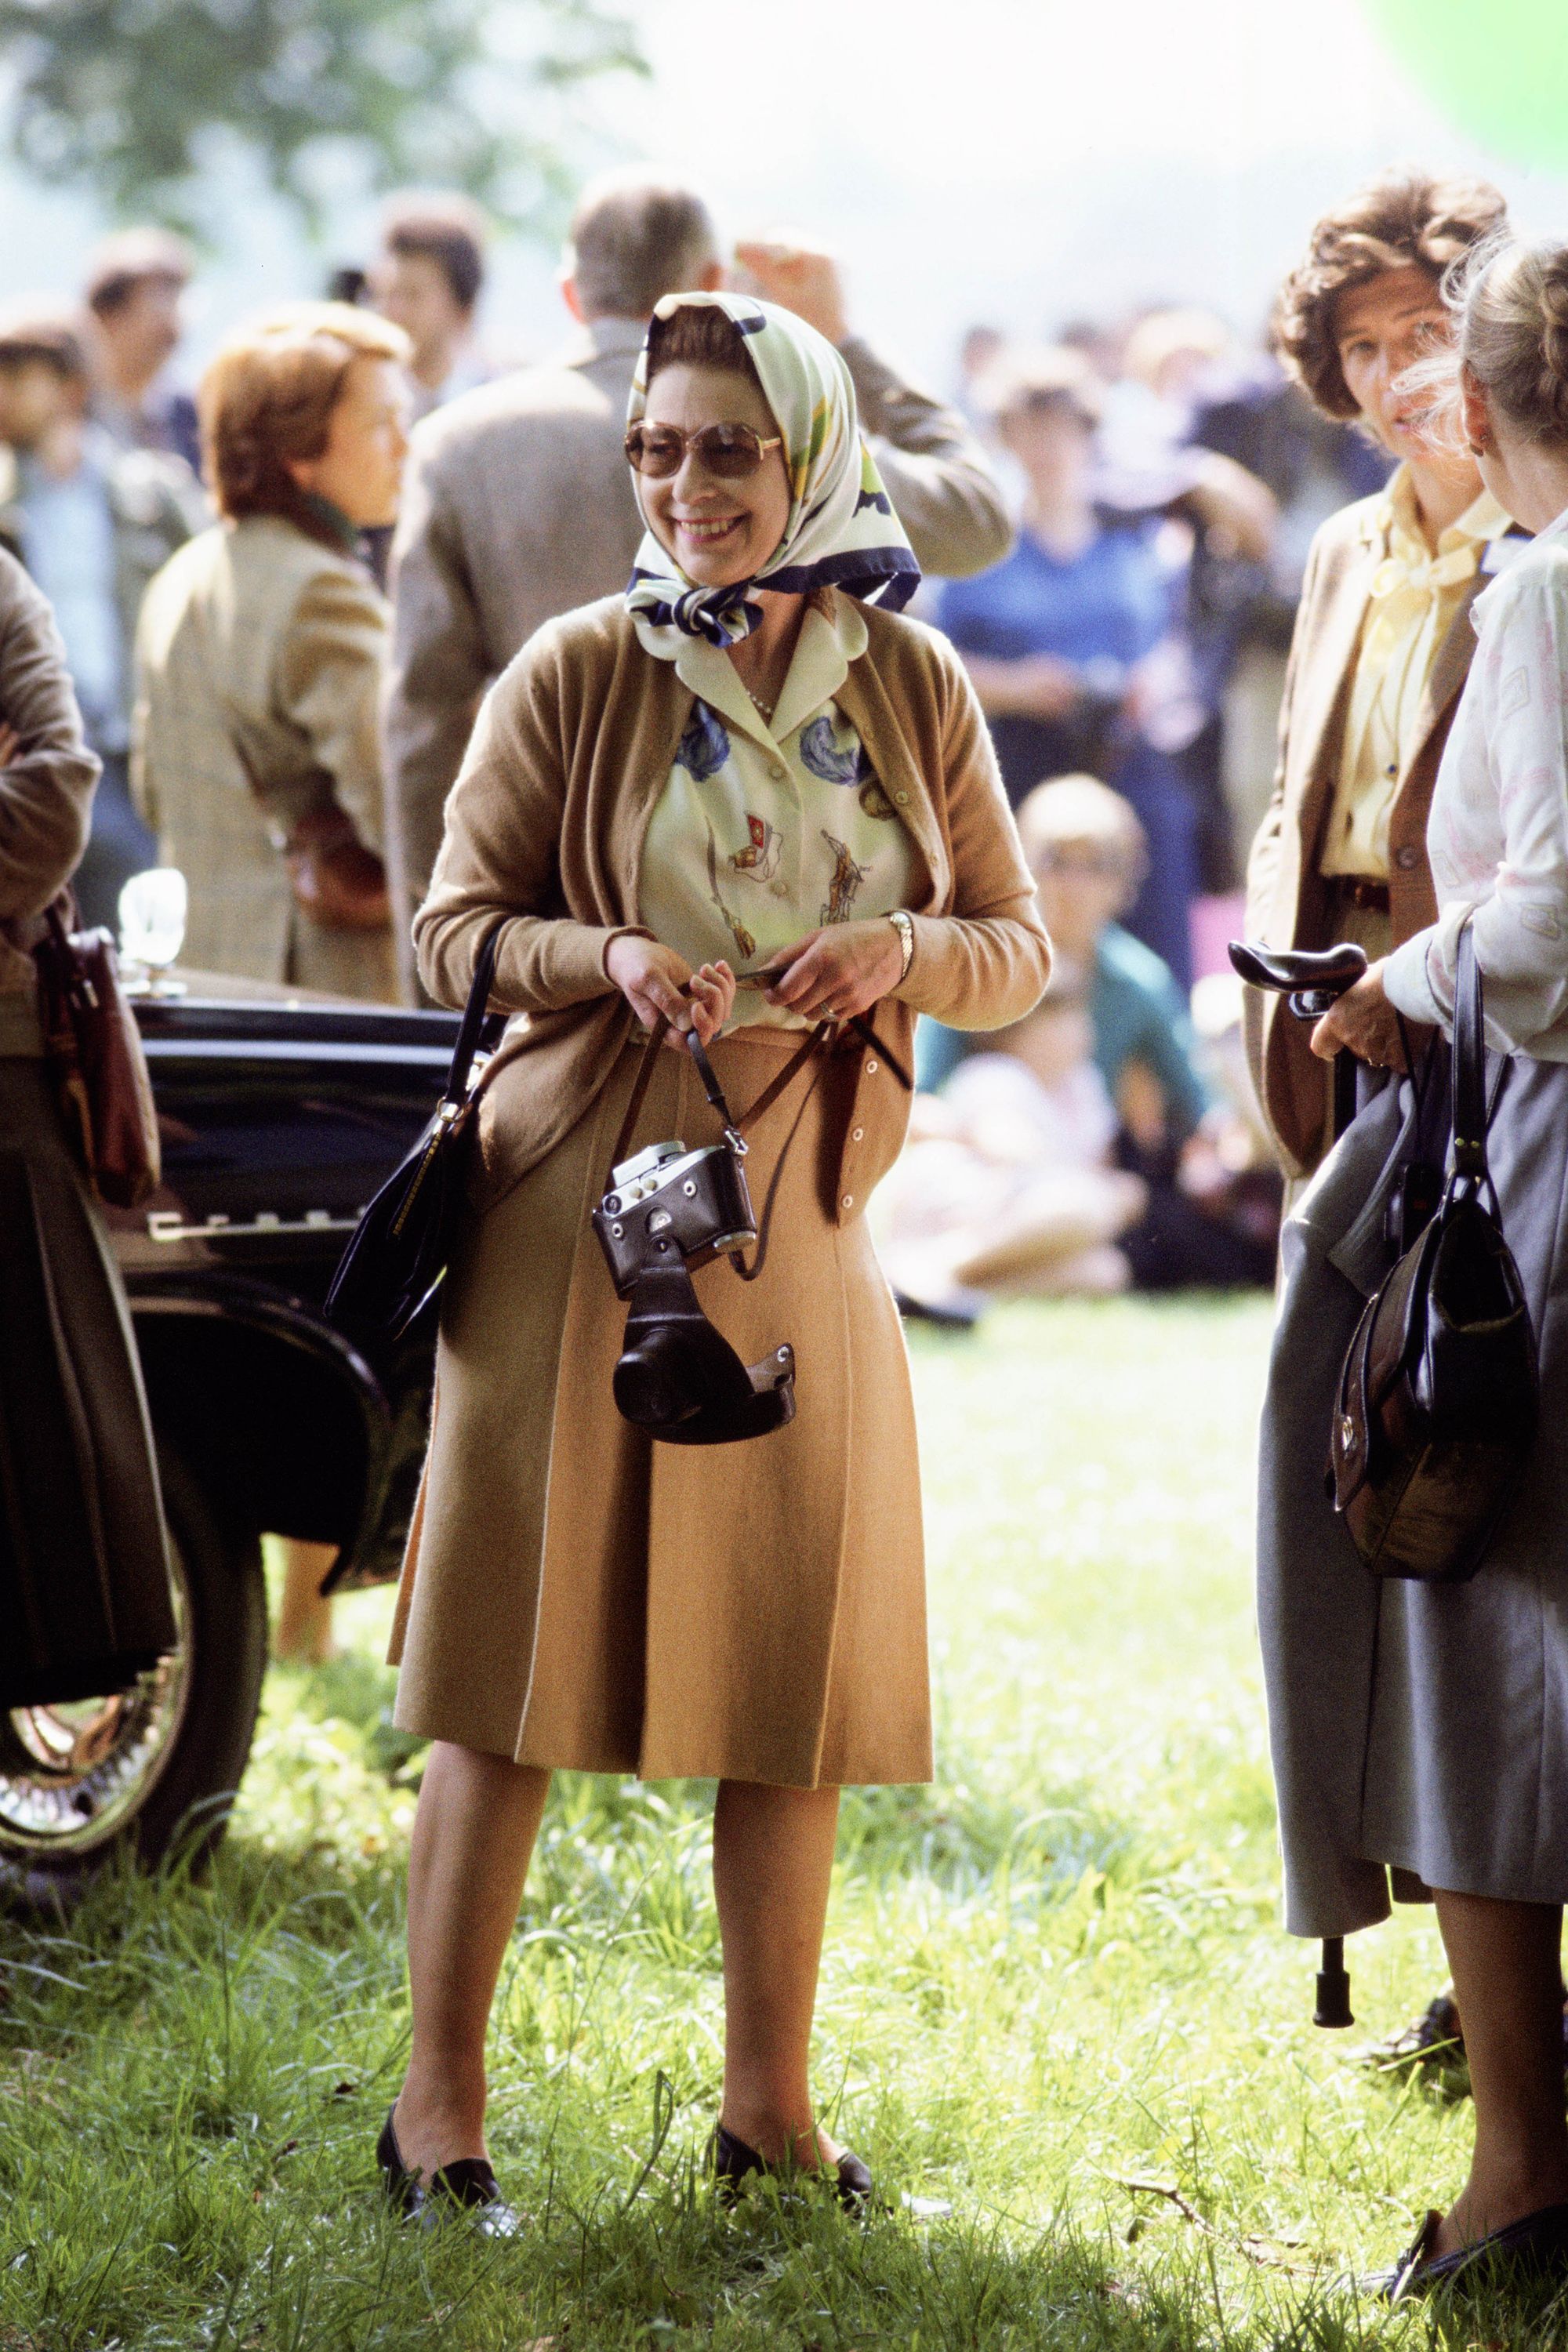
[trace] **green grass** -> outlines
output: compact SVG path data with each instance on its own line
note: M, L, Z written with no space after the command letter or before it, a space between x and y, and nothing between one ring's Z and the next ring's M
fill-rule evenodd
M536 2224L516 2247L397 2230L377 2202L371 2149L406 2042L400 1884L420 1758L388 1727L383 1591L343 1604L344 1661L315 1675L276 1672L234 1830L211 1878L108 1884L63 1926L0 1924L0 2347L6 2352L167 2346L225 2352L358 2352L358 2347L1289 2347L1548 2343L1562 2335L1485 2312L1382 2315L1337 2284L1403 2246L1415 2211L1454 2192L1468 2159L1468 2105L1360 2071L1309 2021L1312 1955L1278 1932L1273 1828L1250 1587L1251 1455L1268 1307L1263 1302L1010 1308L977 1340L915 1338L929 1502L940 1776L933 1789L847 1794L820 2005L815 2076L826 2114L889 2188L952 2198L952 2221L848 2223L817 2197L749 2200L732 2219L716 2211L700 2173L720 2083L721 1992L704 1788L564 1780L555 1791L495 2019L493 2139L505 2186ZM1424 2001L1443 1973L1429 1913L1412 1912L1351 1948L1361 2030L1382 2031Z

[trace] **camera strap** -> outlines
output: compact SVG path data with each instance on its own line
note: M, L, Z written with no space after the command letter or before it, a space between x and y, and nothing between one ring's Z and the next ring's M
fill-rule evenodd
M816 1025L782 1069L738 1118L733 1117L709 1056L693 1032L689 1034L687 1045L709 1102L721 1119L729 1146L739 1157L745 1154L744 1132L767 1112L826 1038L832 1024L823 1023ZM661 1013L649 1036L610 1160L604 1191L609 1191L615 1168L625 1160L669 1024L668 1016Z

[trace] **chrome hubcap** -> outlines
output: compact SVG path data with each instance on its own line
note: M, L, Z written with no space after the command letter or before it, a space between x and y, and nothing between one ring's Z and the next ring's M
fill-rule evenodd
M189 1689L189 1602L184 1569L175 1552L173 1595L178 1635L176 1645L124 1693L54 1706L16 1708L0 1716L0 1861L46 1863L54 1858L87 1854L109 1842L142 1809L170 1759L185 1713Z

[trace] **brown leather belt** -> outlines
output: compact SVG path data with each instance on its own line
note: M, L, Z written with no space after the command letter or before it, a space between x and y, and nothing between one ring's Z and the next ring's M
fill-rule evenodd
M1331 887L1343 901L1362 911L1388 915L1391 908L1390 887L1387 881L1369 877L1337 875L1329 877Z

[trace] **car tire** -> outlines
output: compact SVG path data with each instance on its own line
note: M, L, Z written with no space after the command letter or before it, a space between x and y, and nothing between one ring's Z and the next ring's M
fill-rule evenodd
M0 1895L32 1904L64 1905L109 1866L128 1855L146 1868L174 1860L199 1866L220 1841L252 1742L267 1656L267 1609L258 1534L226 1523L200 1480L175 1452L160 1445L159 1465L171 1545L179 1642L153 1673L117 1698L0 1714Z

